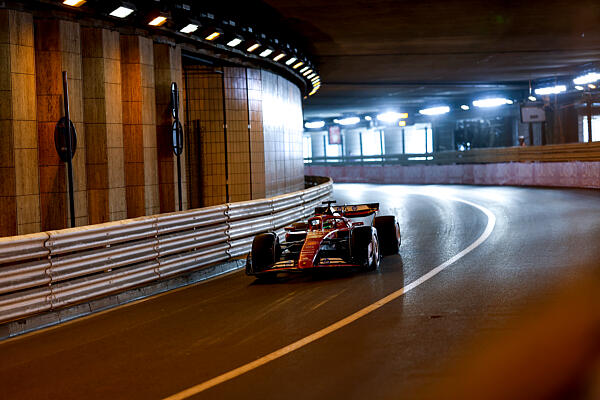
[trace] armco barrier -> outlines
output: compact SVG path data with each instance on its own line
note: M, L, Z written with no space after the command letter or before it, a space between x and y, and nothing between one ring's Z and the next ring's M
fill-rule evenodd
M39 313L61 309L110 295L121 293L131 289L197 270L208 265L228 260L245 254L250 250L253 237L260 232L273 231L282 236L286 225L310 215L321 201L329 197L332 191L332 183L329 178L307 177L307 189L267 199L234 203L180 212L138 218L102 224L14 237L0 238L0 324L24 318Z

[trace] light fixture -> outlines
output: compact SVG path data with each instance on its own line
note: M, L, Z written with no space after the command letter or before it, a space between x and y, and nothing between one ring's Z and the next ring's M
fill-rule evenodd
M298 72L303 73L309 69L309 67L307 66L303 67L305 68L300 69L300 71Z
M212 41L216 39L221 36L222 33L220 31L216 30L215 29L212 33L208 34L205 38L205 40L210 41Z
M344 126L350 125L354 125L360 122L360 118L355 116L351 117L347 117L339 119L334 119L333 122Z
M125 18L129 16L130 14L134 12L134 8L132 6L130 7L126 7L128 6L121 5L110 13L109 15L114 17L121 18Z
M284 56L285 58L285 53L279 53L278 55L273 58L273 60L277 62L278 61L282 59Z
M239 45L242 41L243 40L239 38L235 38L231 40L226 44L231 47L235 47Z
M310 122L305 122L304 126L305 126L306 129L319 129L324 127L325 123L324 121L312 121Z
M259 43L255 43L253 44L247 48L247 52L251 52L255 51L259 46L260 48L260 44Z
M157 27L161 26L165 23L167 19L165 16L161 15L160 15L156 17L149 22L148 25Z
M296 57L292 57L286 61L285 64L289 66L290 65L297 61L297 58Z
M447 106L439 106L437 107L432 107L424 109L419 110L419 113L423 115L429 115L429 116L445 114L449 112L451 107Z
M194 32L200 27L196 24L194 24L190 23L180 30L181 33L189 34Z
M398 120L400 119L404 119L408 117L408 113L400 113L389 111L391 112L387 112L376 115L378 120L383 122L394 123Z
M363 118L367 121L371 121L372 119L372 117L368 115Z
M304 64L304 62L300 61L298 62L291 68L296 69L298 68Z
M579 85L576 85L575 88L576 90L583 91L584 89L584 87Z
M259 54L262 57L266 57L273 53L273 50L268 48L264 50Z
M477 107L484 108L496 107L504 105L508 105L513 104L513 101L509 99L503 98L487 98L485 99L481 99L473 101L473 105Z
M407 123L406 124L406 120L402 120L398 121L398 126L403 127L405 127Z
M465 111L469 110L471 108L467 105L464 105L464 104L460 106L461 109Z
M305 77L312 73L314 71L311 69L308 70L303 73L303 77L304 75Z
M600 80L600 73L596 72L591 72L576 78L574 80L573 78L573 83L577 85L583 85L596 82L596 81Z
M590 84L592 83L588 84L588 87L591 89L596 89L597 86L594 84Z
M317 74L313 73L309 75L308 74L307 79L311 80L311 79Z
M535 102L537 100L536 97L535 97L531 95L529 97L528 95L528 100L532 102Z
M63 3L65 5L73 7L79 7L85 3L86 3L86 0L64 0Z
M566 91L567 89L565 85L555 85L557 86L546 87L535 89L535 94L540 95L545 95L558 94Z

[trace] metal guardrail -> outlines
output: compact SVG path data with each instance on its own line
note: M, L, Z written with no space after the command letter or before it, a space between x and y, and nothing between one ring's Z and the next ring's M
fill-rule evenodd
M404 165L421 164L451 164L517 162L527 162L531 161L546 162L591 161L600 161L600 141L590 143L575 143L556 145L472 149L465 151L450 151L421 154L394 154L359 156L319 157L305 158L304 162L309 165L364 164L400 164Z
M285 226L311 215L322 200L328 198L333 190L330 178L306 177L309 188L269 199L241 202L185 211L28 235L0 238L0 324L47 311L54 310L114 294L243 255L250 251L253 238L258 233L270 231L283 235Z

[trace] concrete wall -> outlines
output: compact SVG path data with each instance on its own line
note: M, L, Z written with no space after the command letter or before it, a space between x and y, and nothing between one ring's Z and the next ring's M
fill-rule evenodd
M593 188L600 189L600 161L590 162L524 162L481 164L429 165L400 166L396 165L383 165L363 166L359 165L337 166L305 166L306 175L329 176L336 182L358 183L397 184L466 184L489 185L539 186L562 187Z

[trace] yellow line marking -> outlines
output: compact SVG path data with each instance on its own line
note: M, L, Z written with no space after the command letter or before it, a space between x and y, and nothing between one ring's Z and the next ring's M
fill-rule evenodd
M340 329L378 309L427 281L478 247L491 235L497 219L492 212L486 208L466 200L455 198L448 199L467 204L482 211L488 218L487 226L479 238L466 248L451 258L409 284L372 304L314 333L251 362L206 381L165 398L162 400L183 400L200 393L215 386L244 374L303 347L323 337Z

